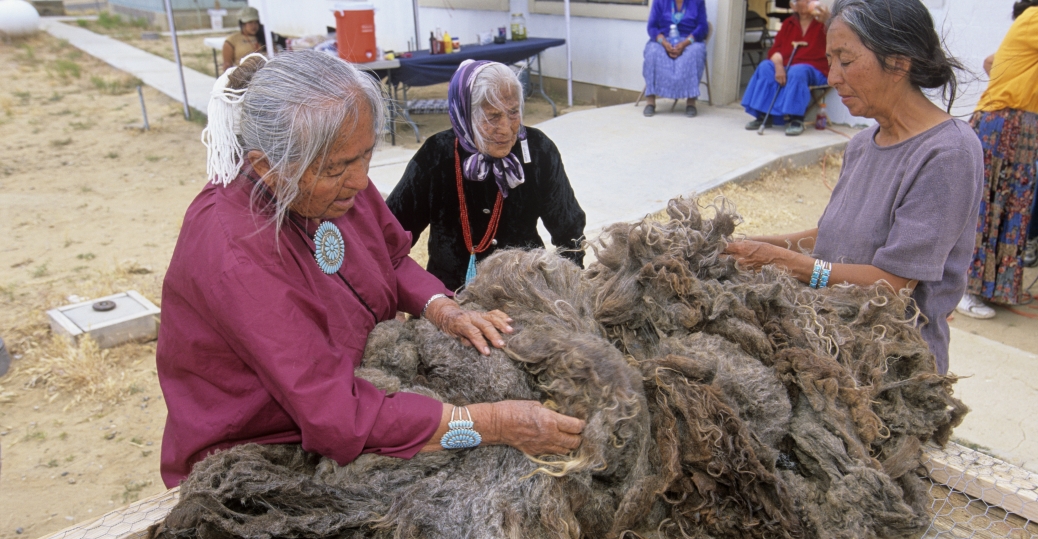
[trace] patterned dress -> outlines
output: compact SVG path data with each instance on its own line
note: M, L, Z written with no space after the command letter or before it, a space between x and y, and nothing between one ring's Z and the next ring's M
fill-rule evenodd
M1028 300L1022 289L1023 265L1022 261L1036 188L1036 160L1038 156L1038 114L1009 108L989 112L975 111L970 123L980 138L984 154L985 180L978 221L976 248L968 276L968 291L997 303L1016 304Z

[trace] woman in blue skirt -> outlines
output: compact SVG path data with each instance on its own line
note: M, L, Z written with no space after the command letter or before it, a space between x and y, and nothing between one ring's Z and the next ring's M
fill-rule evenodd
M644 116L654 116L657 96L672 99L686 99L686 116L693 117L697 115L696 100L700 94L700 82L705 67L706 50L704 42L709 31L704 0L654 0L648 22L649 41L644 50L643 75L645 79L647 104L644 110Z
M789 117L786 134L790 136L800 135L804 129L804 117L811 100L810 86L825 85L829 69L825 54L826 48L826 32L824 24L829 15L828 9L816 0L791 0L790 5L795 13L784 21L768 53L768 59L759 64L747 87L742 102L746 111L755 118L746 125L746 130L756 130L760 128L773 101L770 115L767 119L768 125L783 125ZM794 54L794 43L802 43Z

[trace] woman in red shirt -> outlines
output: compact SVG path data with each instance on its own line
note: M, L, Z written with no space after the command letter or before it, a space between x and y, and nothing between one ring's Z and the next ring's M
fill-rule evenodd
M825 54L826 42L825 22L829 15L828 8L816 0L791 0L790 4L795 14L784 21L768 53L769 59L760 62L746 89L742 102L745 110L756 118L746 125L746 130L756 130L762 125L773 99L774 103L767 124L784 125L788 116L787 136L798 136L804 131L803 119L811 99L810 86L825 85L829 69ZM798 47L793 55L794 42L807 43Z

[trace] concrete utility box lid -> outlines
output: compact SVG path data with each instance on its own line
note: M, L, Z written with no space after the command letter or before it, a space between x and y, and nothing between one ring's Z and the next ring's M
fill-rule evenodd
M109 348L131 340L139 341L155 339L157 335L159 308L137 292L131 291L72 304L47 311L52 331L58 335L64 335L74 343L84 334L89 334L101 348Z

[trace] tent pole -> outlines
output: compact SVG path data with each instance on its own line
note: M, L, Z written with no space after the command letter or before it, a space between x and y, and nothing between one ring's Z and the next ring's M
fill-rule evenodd
M414 49L416 51L421 50L420 42L421 38L419 23L419 9L418 0L412 0L413 11L414 27L415 36Z
M164 5L167 16L169 28L171 35L175 60L179 76L183 99L183 106L185 119L190 120L191 118L190 108L179 48L172 7L171 0L164 0Z
M273 33L270 25L271 17L267 0L260 0L261 22L265 17L268 21L263 25L266 43L267 57L268 60L275 56L276 50L272 35Z
M564 0L564 8L566 32L566 49L567 71L567 101L568 107L573 108L573 87L572 64L571 26L570 0Z

